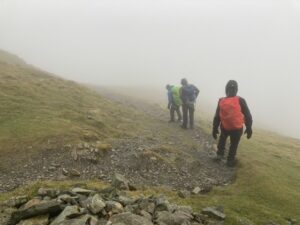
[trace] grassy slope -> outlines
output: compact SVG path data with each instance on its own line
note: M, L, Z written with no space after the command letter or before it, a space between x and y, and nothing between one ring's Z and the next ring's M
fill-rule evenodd
M131 135L141 127L141 121L146 117L131 109L122 107L103 98L96 93L84 87L73 82L64 80L22 63L15 64L17 60L14 56L1 51L0 54L0 103L1 107L0 114L0 158L17 151L20 159L25 152L25 147L32 146L33 151L48 143L48 140L58 143L78 142L83 139L95 138L100 140L127 135Z
M0 102L1 106L0 115L0 147L1 155L26 145L42 142L52 137L67 138L75 140L83 138L86 134L95 134L100 138L117 137L129 131L133 133L137 130L144 127L143 123L150 120L136 112L109 102L83 87L71 82L56 78L38 70L24 65L12 65L0 62ZM209 205L224 205L228 218L226 224L237 224L238 219L246 218L254 224L265 224L271 219L286 225L285 217L291 217L300 220L300 141L257 130L254 137L251 141L243 140L240 146L238 155L240 162L235 183L227 187L215 188L210 194L183 200L178 198L175 192L160 188L158 189L177 202L192 205L196 210ZM12 193L0 195L0 201L16 193L22 193L27 192L31 193L41 185L67 187L73 184L73 181L63 183L51 182L34 184L24 190L20 189ZM87 185L100 187L104 184L91 181ZM142 191L146 194L157 193L156 189ZM209 124L202 121L202 125L209 133ZM93 119L88 119L86 115L90 115ZM0 51L0 61L2 56Z
M300 220L300 192L300 176L299 172L300 166L300 141L283 137L265 132L258 131L253 139L250 141L244 139L240 145L239 154L240 163L237 172L237 176L236 180L233 184L226 187L216 187L212 192L207 195L193 196L190 198L182 199L177 196L177 193L163 187L141 190L132 194L138 196L141 194L150 195L159 193L164 194L170 198L170 200L184 205L191 205L196 211L211 205L220 205L224 206L227 217L225 225L243 225L242 221L246 221L256 225L267 224L271 220L283 225L287 224L286 218L291 218ZM19 189L14 192L0 195L0 200L6 199L15 194L20 194L27 193L31 194L35 193L39 186L68 188L79 181L66 181L63 183L53 182L35 183L23 189ZM97 181L89 181L84 184L91 188L101 188L104 184Z

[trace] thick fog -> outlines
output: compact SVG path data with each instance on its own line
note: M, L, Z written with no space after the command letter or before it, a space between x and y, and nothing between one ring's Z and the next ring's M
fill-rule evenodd
M0 0L0 48L16 54L23 58L29 63L72 80L99 85L155 85L164 88L166 83L179 84L181 78L186 77L192 83L198 86L201 92L200 106L205 107L207 102L214 108L218 98L224 94L224 86L229 79L237 79L240 87L239 95L245 97L252 111L255 123L290 136L300 137L300 105L299 101L300 95L300 23L300 0L294 0L42 0Z

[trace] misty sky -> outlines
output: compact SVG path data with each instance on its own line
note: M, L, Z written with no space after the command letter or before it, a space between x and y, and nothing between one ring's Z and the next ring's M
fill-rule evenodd
M265 124L284 134L300 137L300 123L298 118L300 114L300 88L300 12L300 0L25 0L0 0L0 48L16 54L23 58L29 63L69 79L101 85L159 85L163 88L166 83L179 84L180 78L185 77L201 89L201 99L215 105L218 97L224 95L224 86L229 79L236 79L240 86L240 95L246 98L253 113L254 119L258 124Z

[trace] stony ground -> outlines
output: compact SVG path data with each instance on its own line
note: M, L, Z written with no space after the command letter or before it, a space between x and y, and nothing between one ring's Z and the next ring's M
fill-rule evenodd
M187 225L223 225L226 217L222 207L209 207L205 208L200 212L194 212L190 206L181 206L170 203L164 196L153 196L147 197L143 196L135 197L130 197L129 191L132 186L128 180L123 176L116 173L113 179L112 186L105 189L100 189L92 190L75 187L68 190L64 190L45 188L40 188L35 197L30 199L28 196L16 196L0 203L0 224L5 225L97 225Z
M186 189L191 190L198 186L204 192L210 190L213 185L226 185L234 179L234 169L228 168L223 162L217 163L211 160L215 153L215 148L213 140L202 131L198 126L193 130L182 130L178 123L168 123L168 112L155 105L147 104L140 101L110 94L108 95L113 101L126 105L146 114L153 119L153 123L146 125L144 130L134 137L111 140L109 144L94 141L78 143L64 143L63 145L49 144L49 146L41 150L29 160L23 162L23 164L14 165L13 157L9 159L12 165L10 169L0 170L0 192L8 191L28 182L40 179L50 180L77 179L88 179L92 178L110 181L114 173L117 172L124 175L137 185L152 185L154 186L163 185L171 187L176 190Z

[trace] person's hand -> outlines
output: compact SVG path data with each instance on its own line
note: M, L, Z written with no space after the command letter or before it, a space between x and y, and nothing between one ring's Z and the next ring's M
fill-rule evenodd
M246 134L247 134L247 139L250 139L252 136L252 128L246 128L245 132L243 133Z
M217 130L219 129L213 129L212 135L215 140L218 138L219 131Z

